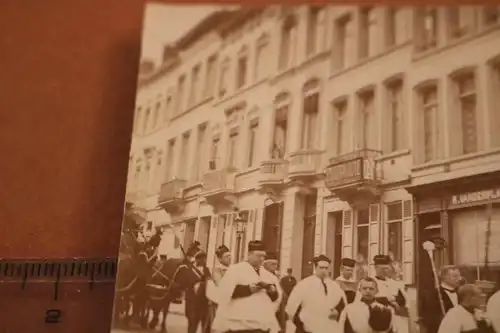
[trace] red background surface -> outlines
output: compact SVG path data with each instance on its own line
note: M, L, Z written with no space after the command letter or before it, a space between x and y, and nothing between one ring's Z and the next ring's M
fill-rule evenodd
M116 256L118 247L125 188L140 49L144 0L0 0L0 258L49 257L93 257ZM2 310L8 305L9 310L0 312L0 331L8 327L16 333L47 332L99 333L109 332L112 301L112 285L108 289L62 300L58 305L50 303L51 290L25 294L24 300L14 288L0 296ZM57 306L70 310L66 320L57 326L43 325L43 315L48 307ZM401 4L423 4L430 1L403 1L391 0L384 3ZM439 3L455 4L459 2L447 0ZM20 317L25 318L23 323L14 324ZM378 3L365 0L356 3ZM352 4L356 1L343 1Z

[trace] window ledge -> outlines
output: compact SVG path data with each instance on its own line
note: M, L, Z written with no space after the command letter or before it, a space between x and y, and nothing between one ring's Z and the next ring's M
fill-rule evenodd
M245 86L237 90L232 94L228 94L221 98L215 100L213 104L214 108L226 102L243 94L251 89L260 85L268 80L267 78L263 78L251 84Z
M236 177L241 177L250 174L259 170L260 170L260 166L253 166L251 167L241 171L236 174Z
M209 102L215 98L213 96L209 96L194 104L190 106L186 109L177 114L169 119L169 121L173 121L179 118L197 108Z
M412 61L416 62L417 61L433 56L460 45L470 41L477 38L481 37L500 29L500 22L498 24L486 27L476 32L470 33L459 38L455 38L447 42L446 45L438 46L427 50L421 51L415 51L412 57Z
M291 65L285 69L279 69L277 74L272 77L271 81L273 84L285 77L289 75L294 75L298 71L302 70L303 68L313 64L321 61L328 57L331 53L331 50L325 50L313 54L308 56L297 64L295 65Z
M436 167L449 167L449 165L454 163L467 161L487 156L500 154L500 148L489 149L484 151L463 155L458 156L450 158L433 161L427 163L416 165L411 168L411 172L417 172Z
M375 159L377 161L382 162L400 157L409 155L411 154L411 150L409 149L402 149L392 152L383 154L385 155L380 156Z
M369 57L365 58L350 66L340 69L335 69L329 77L330 80L334 78L342 75L346 73L354 70L364 65L384 57L389 54L412 45L412 41L407 41L403 43L389 48L376 55Z

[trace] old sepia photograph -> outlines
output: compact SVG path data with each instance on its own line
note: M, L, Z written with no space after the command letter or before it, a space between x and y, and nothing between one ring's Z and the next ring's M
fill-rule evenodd
M132 138L111 332L230 333L500 333L500 6L431 7L344 6L328 4L256 7L232 5L173 5L150 3L145 10L142 46Z

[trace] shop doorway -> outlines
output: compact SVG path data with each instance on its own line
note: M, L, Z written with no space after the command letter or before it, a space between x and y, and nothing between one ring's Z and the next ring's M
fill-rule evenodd
M336 211L334 212L329 212L327 219L327 241L326 239L327 247L327 256L333 260L333 264L331 268L330 275L334 278L338 277L340 273L342 254L342 225L343 211Z

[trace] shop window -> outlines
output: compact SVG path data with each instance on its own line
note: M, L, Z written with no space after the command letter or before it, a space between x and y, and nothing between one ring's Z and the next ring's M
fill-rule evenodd
M403 209L401 201L397 201L386 205L387 218L386 222L388 254L393 261L393 265L395 269L395 278L400 279L402 273L401 271L403 255L403 251L402 247L403 241Z
M496 206L489 210L485 205L480 208L476 208L458 211L451 215L453 239L453 244L454 264L460 268L463 275L466 280L473 283L477 280L493 280L499 287L500 279L500 207ZM488 255L486 255L486 245L488 242ZM485 267L486 259L488 262L488 271ZM488 225L490 225L490 231L488 237Z

